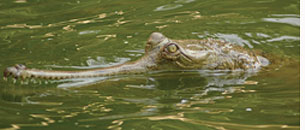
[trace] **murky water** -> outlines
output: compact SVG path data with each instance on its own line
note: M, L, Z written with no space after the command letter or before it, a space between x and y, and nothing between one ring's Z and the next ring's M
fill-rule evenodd
M144 54L145 41L151 32L158 31L174 39L200 39L209 37L226 40L244 47L261 50L274 56L270 57L276 64L255 74L243 74L221 73L202 71L178 72L154 72L146 74L56 81L34 80L19 81L15 82L11 79L7 81L0 79L0 129L94 129L221 129L278 129L282 128L299 129L300 121L300 67L299 60L300 54L299 1L295 0L284 1L276 0L233 0L221 1L207 0L203 1L195 0L144 1L138 0L99 0L62 0L58 1L50 0L0 0L0 70L17 63L22 63L34 68L67 70L76 69L84 69L109 66L135 60Z

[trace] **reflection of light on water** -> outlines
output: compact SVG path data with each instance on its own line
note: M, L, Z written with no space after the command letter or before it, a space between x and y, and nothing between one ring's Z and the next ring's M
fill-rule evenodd
M185 22L188 18L188 17L192 17L200 13L199 11L184 11L180 12L176 12L168 14L170 16L176 16L170 19L156 19L152 21L150 20L144 23L146 24L144 24L145 26L159 24L159 26L165 25L173 23L178 24Z
M97 68L108 67L116 65L122 64L130 60L130 58L127 58L115 57L114 62L107 62L105 58L106 57L102 57L98 56L94 59L90 57L88 57L88 61L87 59L86 64L89 66L69 66L53 65L45 65L45 67L59 68L63 68L80 69L92 69ZM140 50L138 51L129 51L132 52L140 52L138 53L142 52Z
M148 116L156 115L159 111L159 106L155 106L159 104L158 103L156 100L152 99L137 99L139 98L131 99L125 99L124 97L124 104L131 104L129 103L136 104L145 104L139 112L124 114L107 115L108 112L112 110L113 109L108 108L104 109L105 105L108 102L103 102L97 103L99 102L89 104L83 108L84 112L83 110L84 113L89 113L89 114L94 116L93 118L83 119L77 120L80 122L88 122L104 120L115 120L111 123L115 124L108 127L116 127L120 126L123 122L124 120L140 118ZM87 112L87 109L92 107L92 109L89 109L89 112ZM105 111L100 112L98 111L103 110ZM115 101L110 101L113 102L117 102ZM106 110L109 109L108 111Z
M88 34L92 34L92 33L96 34L100 32L100 30L88 30L84 31L80 31L79 34L80 35Z
M282 36L278 37L267 40L267 42L273 42L280 41L289 40L294 41L298 41L301 39L299 37L291 36Z
M169 25L163 23L178 23L176 24L181 23L183 22L181 20L177 20L173 19L174 20L169 19L167 20L158 20L151 22L146 22L145 25L146 26L154 24L165 24L163 25L155 26L155 28L162 29L168 27Z
M148 117L146 118L153 121L160 120L177 120L188 123L199 125L203 125L214 128L220 130L232 129L236 128L243 129L251 129L268 128L275 128L279 129L280 128L286 128L297 129L301 128L298 126L280 125L272 125L274 124L266 125L251 125L232 123L216 121L201 120L186 118L188 117L184 117L185 113L177 113L176 115L158 116Z
M99 14L98 17L98 18L102 19L106 17L108 15L105 13L101 13L103 14Z
M246 18L246 17L241 15L238 13L224 13L213 15L207 16L205 15L201 15L199 11L195 11L195 12L189 15L190 16L191 16L193 20L202 20L204 19L209 20L214 19L216 20L220 18L224 18L226 19L231 18L229 19L234 18L242 18L242 17ZM227 23L230 23L230 21L227 21ZM239 23L242 24L247 24L245 23ZM248 23L252 23L254 22L250 22Z
M64 103L62 102L42 102L32 101L28 99L31 97L27 97L26 96L25 101L27 104L37 105L41 105L54 106L62 105Z
M112 121L112 123L113 125L106 127L109 129L121 130L123 128L119 127L125 122L122 120L116 120Z
M156 28L161 29L168 27L168 25L163 25L159 26L156 26Z
M230 42L234 44L236 44L243 47L243 46L247 45L249 48L253 48L253 44L252 46L249 41L244 39L238 35L236 34L227 34L219 33L213 34L209 34L209 32L204 32L204 34L201 34L197 32L192 32L192 34L197 35L198 38L210 38L210 37L223 40ZM250 33L246 34L248 36L252 36L252 34L248 34Z
M41 28L44 26L40 25L35 25L21 24L14 24L10 25L7 25L3 27L0 27L4 29L7 28L25 28L32 29Z
M13 3L27 3L27 0L17 0Z
M301 16L298 14L271 14L271 16L282 17L295 17L299 18Z
M113 110L111 108L107 108L104 104L105 103L99 102L93 102L95 103L91 103L86 106L83 106L82 109L83 110L82 113L88 113L89 115L96 116L103 116L107 113ZM112 100L113 103L116 100Z
M296 26L300 26L300 16L297 14L272 14L269 16L276 17L274 18L262 18L262 21L270 22L275 23L282 23L291 25Z
M255 34L259 37L268 38L270 37L268 34L260 33Z
M114 26L118 27L123 24L130 22L132 21L130 20L123 20L126 18L122 17L120 18L116 21L117 22L111 25L109 25L110 27Z
M142 110L139 112L127 114L113 115L108 116L104 116L96 118L82 119L79 120L79 122L89 122L93 121L106 120L112 120L116 119L117 121L117 119L126 120L129 118L136 118L154 115L158 114L157 111L152 111L152 109L145 109L147 110Z
M122 11L115 11L107 14L105 13L98 14L98 15L86 17L73 19L68 20L59 22L57 23L53 23L45 25L29 25L25 23L23 24L13 24L0 27L1 29L12 28L20 28L35 29L46 28L62 26L66 26L66 29L65 27L62 29L66 30L71 31L75 25L84 24L95 23L100 22L104 22L103 20L104 18L113 16L118 15L122 15L125 13ZM120 19L119 18L118 22L121 22L120 24L122 24L122 22L125 22L126 23L127 21L120 21ZM16 0L22 2L27 0ZM67 29L67 25L68 26L70 25L69 29Z
M178 0L174 1L174 3L189 3L197 1L195 0Z
M29 115L33 118L39 119L43 119L44 120L39 123L29 124L11 124L12 128L7 128L7 130L14 130L21 129L23 127L39 127L48 126L50 124L55 123L55 120L52 119L48 116L50 115L38 114L31 114Z
M95 21L93 20L85 20L83 21L79 21L76 23L82 24L93 23Z
M30 116L34 118L38 118L42 119L46 121L44 124L46 125L50 123L54 123L56 121L54 120L49 118L48 115L38 114L30 114Z
M196 1L194 0L177 0L173 2L176 4L168 4L157 7L154 11L164 11L171 10L182 7L184 3L185 4L190 3Z
M104 96L98 91L93 91L88 94L87 90L83 90L86 92L83 94L79 94L83 91L75 92L75 94L84 95L88 95L93 96L92 98L100 100L75 107L60 106L46 109L49 113L54 113L56 114L45 115L46 119L42 118L42 116L36 116L32 118L39 118L43 119L42 123L34 124L40 126L49 125L48 119L52 121L53 120L58 118L60 119L55 121L59 123L66 121L63 119L70 118L75 118L81 115L86 115L90 117L84 118L80 118L75 122L75 126L83 128L92 128L97 126L90 123L97 122L105 120L113 120L107 128L112 129L121 129L125 121L135 120L139 119L160 120L179 120L188 123L196 124L201 125L205 125L210 127L217 128L223 127L224 128L233 126L230 124L217 124L217 122L209 121L205 121L193 119L183 116L188 113L193 114L197 112L201 112L209 114L215 114L228 113L233 112L233 109L227 108L215 108L199 107L209 104L213 104L217 102L217 100L224 100L233 98L229 94L249 92L249 91L244 90L245 86L219 87L212 87L204 88L203 91L196 91L194 95L194 92L191 97L183 99L180 103L166 104L160 102L160 97L156 98L141 98L137 97L131 98L112 96ZM116 114L111 112L115 111L115 107L112 107L113 104L123 104L139 106L140 110L130 113ZM244 75L237 74L229 76L225 75L231 75L226 73L208 72L200 72L203 78L207 78L212 77L227 79L240 77L244 77ZM172 111L172 115L160 116L160 112L162 108L167 106L171 106ZM206 95L201 95L201 93L205 93L205 89L207 94L210 92L220 92L221 96L215 96L209 97ZM35 126L32 124L19 124L14 127ZM134 86L137 90L142 85L136 86L131 83L131 87L127 85L128 88L133 88ZM74 79L78 82L86 81L86 79ZM244 126L241 127L246 128L251 128L255 126L250 125ZM249 81L248 85L249 84L255 84L255 81ZM171 96L182 96L176 93ZM153 80L157 85L158 80ZM280 125L277 125L276 128L280 127ZM177 110L181 113L176 113ZM182 92L177 90L173 91ZM232 124L235 125L241 125L239 124ZM103 82L103 79L99 80ZM209 83L210 80L207 79ZM289 128L291 126L286 126Z
M102 81L109 78L110 77L96 77L92 78L81 78L67 79L56 81L52 81L55 82L65 82L60 84L56 87L60 88L63 88L78 87L90 85L97 83L100 81Z
M289 24L295 26L300 26L300 18L264 18L261 20L268 22L280 23L284 23Z
M142 85L135 85L129 84L127 85L126 86L126 87L131 88L135 88L148 89L154 89L155 87L155 85L146 85L140 84Z
M115 34L108 34L104 35L99 35L95 37L100 38L104 38L105 41L111 38L116 38L118 36Z
M181 113L174 113L174 115L162 116L157 116L161 108L165 107L159 100L163 99L139 98L127 98L125 97L119 100L123 100L124 102L120 101L124 104L135 104L141 106L141 110L138 112L123 114L108 115L107 111L99 112L100 110L104 110L105 105L106 101L103 103L93 103L89 104L82 109L84 110L88 110L90 105L92 113L95 117L86 119L81 119L77 121L84 123L87 122L92 122L104 120L116 120L107 128L121 128L121 125L127 120L139 119L160 120L179 120L184 121L188 123L198 123L197 120L187 119L189 118L184 117L184 113L190 113L203 112L208 114L212 114L229 113L234 111L233 109L223 108L212 108L200 107L198 106L209 104L214 104L218 100L223 100L230 99L234 96L228 94L255 92L251 90L245 90L245 86L233 86L231 87L209 87L202 90L204 91L196 91L196 94L192 94L191 98L181 100L181 102L171 105L175 111L185 111ZM207 93L215 91L220 92L221 96L216 96L208 97ZM213 126L213 128L220 127L218 124L217 126L215 122L203 124L202 122L198 122L202 125ZM223 74L219 74L219 75L215 77L221 78L221 76L225 76L223 80L232 78L236 78L235 76L227 77ZM252 85L258 84L254 81L250 81L246 83ZM213 78L212 74L205 74L205 76L209 75ZM244 77L237 74L234 74L238 77ZM171 96L178 96L177 93ZM158 82L158 80L154 80L154 82ZM131 85L131 89L135 86ZM110 96L109 99L113 99ZM225 124L224 127L228 127ZM114 100L110 102L115 102Z
M114 58L114 62L106 62L106 61L105 57L103 57L97 56L96 59L89 58L86 62L88 66L84 67L86 66L83 66L79 68L76 69L78 69L97 68L104 67L108 67L116 65L122 64L130 60L130 58L116 57Z
M183 102L177 103L176 106L180 109L185 109L186 107L189 108L193 106L193 105L197 105L204 104L202 105L209 104L214 104L215 102L215 100L228 99L233 97L229 96L216 96L208 98L200 99L203 97L201 96L197 96L202 94L197 94L199 95L194 95L194 96L189 99L191 100L185 100L184 98Z
M251 71L245 72L241 70L242 71L232 71L234 72L228 71L216 71L204 70L200 70L202 71L198 71L200 75L205 77L208 82L206 86L206 87L210 87L214 86L218 87L222 87L226 85L255 85L258 83L255 81L245 81L250 77L256 75L256 71L252 72Z
M166 5L160 6L155 9L154 11L164 11L171 10L184 6L181 4L168 4Z

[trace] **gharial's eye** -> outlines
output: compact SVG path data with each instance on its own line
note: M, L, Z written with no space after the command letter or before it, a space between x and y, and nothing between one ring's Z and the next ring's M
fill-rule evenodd
M172 44L173 45L169 45L167 48L167 50L171 53L172 53L176 52L178 48L177 47L176 45Z

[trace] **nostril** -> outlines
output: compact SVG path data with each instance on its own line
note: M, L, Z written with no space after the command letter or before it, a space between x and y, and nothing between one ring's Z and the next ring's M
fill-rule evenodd
M12 75L17 72L17 69L14 67L9 67L5 69L3 73L4 75L4 77L8 77L8 76Z
M8 69L5 69L3 73L4 77L7 77L11 75L11 72L8 71Z
M23 69L25 69L25 66L23 65L16 65L12 67L7 67L4 71L3 73L4 77L9 77L11 75L15 76L19 76L20 71Z

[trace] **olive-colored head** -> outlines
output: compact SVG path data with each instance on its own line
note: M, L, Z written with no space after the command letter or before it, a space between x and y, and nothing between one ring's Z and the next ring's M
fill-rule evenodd
M169 62L177 65L180 67L187 68L187 66L194 66L191 64L198 64L197 62L193 62L192 55L192 54L188 52L187 47L183 44L181 44L176 41L172 40L168 38L162 34L158 32L153 32L148 39L146 46L145 51L147 55L157 54L155 59L163 59L161 60L156 60L159 61L170 61L165 63L169 63Z
M169 39L162 34L158 32L153 32L148 39L146 44L145 51L146 53L150 51L158 46L159 46L163 43L168 42Z
M170 59L174 59L174 57L178 56L180 53L180 49L179 45L168 38L166 37L162 34L158 32L155 32L151 34L146 45L145 52L148 53L154 51L156 53L160 53L162 56L162 58Z

